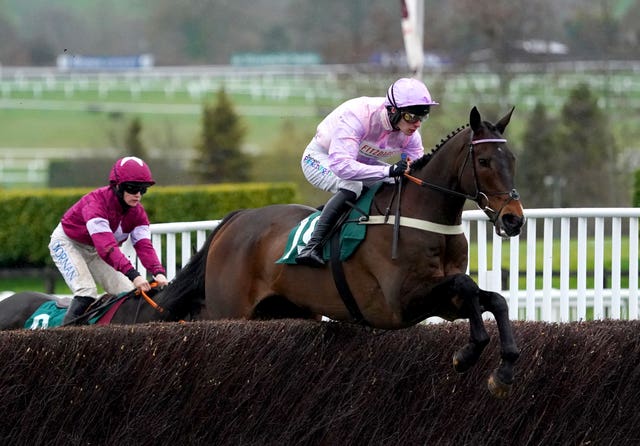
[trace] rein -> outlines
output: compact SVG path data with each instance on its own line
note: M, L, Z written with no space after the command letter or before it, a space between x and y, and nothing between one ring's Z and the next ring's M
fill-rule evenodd
M140 294L149 305L154 309L160 313L162 313L166 310L147 295L145 291L141 290L140 289Z
M513 200L519 200L520 196L515 188L510 191L487 193L480 190L476 168L474 146L478 144L489 143L506 143L508 140L501 138L490 138L473 140L473 132L470 137L469 150L461 169L458 177L461 177L471 157L472 162L473 174L476 191L474 195L461 192L432 183L419 179L407 173L403 174L408 180L422 187L428 187L441 192L460 197L473 201L486 213L492 223L494 223L506 205ZM497 196L500 195L508 195L508 198L497 212L488 206L482 208L480 204L481 197L488 201L488 196Z
M145 291L141 290L137 290L136 295L140 294L147 304L160 313L164 313L165 309L157 303L150 297L149 297ZM157 283L153 282L152 284L151 282L151 287L157 287ZM177 321L182 323L186 321L181 319L177 319ZM136 313L135 321L137 321L137 318L138 314Z

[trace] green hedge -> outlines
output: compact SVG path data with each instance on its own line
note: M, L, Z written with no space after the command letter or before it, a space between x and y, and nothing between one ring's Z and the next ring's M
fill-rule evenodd
M37 190L25 192L12 191L4 192L0 197L1 220L0 231L0 267L39 267L51 264L48 248L49 237L65 211L74 203L92 189L82 188L65 189ZM143 204L152 223L208 220L221 218L235 209L260 207L271 204L292 203L298 199L296 186L290 183L243 183L199 186L155 186L143 197Z

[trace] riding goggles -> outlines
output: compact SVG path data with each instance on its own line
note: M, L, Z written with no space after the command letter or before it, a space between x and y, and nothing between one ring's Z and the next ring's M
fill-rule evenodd
M427 119L429 115L428 112L425 114L421 115L408 112L403 112L402 111L401 116L403 120L409 123L415 123L419 121L421 122Z
M134 195L140 193L143 195L147 192L148 187L149 186L145 184L133 183L122 183L121 186L124 191L132 195Z

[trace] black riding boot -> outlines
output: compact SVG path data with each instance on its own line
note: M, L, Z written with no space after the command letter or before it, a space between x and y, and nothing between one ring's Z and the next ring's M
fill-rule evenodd
M70 304L63 320L62 324L65 325L76 319L84 314L84 313L94 300L92 297L84 296L74 296Z
M323 241L332 229L341 216L348 208L347 200L355 201L357 195L353 192L345 189L340 189L326 204L323 209L309 241L295 259L297 264L315 267L319 267L325 264L323 259L322 250Z

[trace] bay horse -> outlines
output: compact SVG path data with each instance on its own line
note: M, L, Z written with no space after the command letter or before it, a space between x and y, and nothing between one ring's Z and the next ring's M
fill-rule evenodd
M506 237L518 235L524 222L523 209L514 185L515 158L503 136L514 108L495 124L483 120L475 106L469 114L469 124L455 130L430 153L410 163L409 180L402 188L384 183L373 198L370 220L383 215L393 198L400 200L398 224L368 225L366 238L352 256L342 263L342 271L352 297L351 305L344 301L334 282L332 270L326 265L321 268L275 263L283 254L291 229L317 209L301 205L273 205L261 208L235 211L225 217L176 277L169 292L191 295L202 300L202 319L319 318L323 316L338 321L357 321L375 328L399 329L411 326L435 315L448 320L470 319L470 341L453 355L454 370L465 372L476 363L489 340L482 318L483 310L493 313L498 327L501 346L501 362L488 379L489 390L497 397L507 397L513 383L513 366L519 355L509 318L506 300L498 293L482 290L466 273L468 259L466 238L461 229L462 212L466 199L475 202L487 215L499 236ZM392 239L397 241L397 259L389 256Z
M109 323L127 324L161 321L176 321L181 319L190 318L193 313L192 303L184 299L169 299L169 295L165 295L164 290L153 289L144 296L142 296L134 290L122 297L121 303L113 313ZM61 307L68 306L68 302L58 296L34 291L22 291L7 297L0 301L0 330L8 330L24 328L26 322L42 304L52 301L57 301ZM85 317L81 316L77 322L82 324L92 317L91 307ZM102 299L113 299L115 296L105 295ZM154 302L145 301L148 297Z

